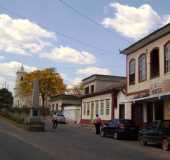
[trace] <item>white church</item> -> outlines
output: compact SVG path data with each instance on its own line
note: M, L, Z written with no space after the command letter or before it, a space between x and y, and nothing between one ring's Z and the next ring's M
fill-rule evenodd
M24 76L26 73L24 69L23 64L18 71L16 73L16 79L14 91L14 104L13 106L18 108L22 108L26 107L24 108L31 107L32 105L32 94L30 95L22 96L20 93L20 89L19 82L23 80Z

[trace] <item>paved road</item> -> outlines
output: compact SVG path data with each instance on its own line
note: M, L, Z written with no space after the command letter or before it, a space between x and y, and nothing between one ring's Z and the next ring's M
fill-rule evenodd
M54 130L47 128L47 131L43 133L28 132L18 128L10 124L3 120L0 120L0 159L5 160L170 160L170 152L164 152L158 148L152 147L146 147L140 146L137 142L133 141L117 141L110 138L102 138L98 136L94 135L94 133L85 129L81 129L73 127L66 125L61 125L58 129Z

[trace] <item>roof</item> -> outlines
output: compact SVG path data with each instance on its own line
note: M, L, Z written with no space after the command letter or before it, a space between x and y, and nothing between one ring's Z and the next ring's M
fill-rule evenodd
M79 96L71 95L61 94L59 95L58 95L50 97L50 101L61 100L80 100L80 97Z
M102 80L113 80L114 81L120 79L125 79L125 77L121 76L105 75L95 74L94 74L90 76L86 78L85 78L82 80L83 82L90 79L97 80L95 79Z
M170 23L168 23L168 24L162 27L155 31L143 38L133 44L126 48L120 51L121 54L125 54L126 55L130 54L143 47L147 45L168 34L170 34Z

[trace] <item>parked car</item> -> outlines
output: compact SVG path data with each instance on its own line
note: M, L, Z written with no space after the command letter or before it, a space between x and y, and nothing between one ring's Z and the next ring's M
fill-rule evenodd
M161 148L166 151L170 149L170 121L156 121L154 122L148 126L143 129L139 131L139 140L142 145L146 145L150 143L153 144L157 144L161 145Z
M134 124L131 120L121 119L115 119L111 120L108 124L104 125L101 129L101 136L103 137L107 136L111 136L115 139L120 139L124 138L126 139L133 138L137 139L138 135L138 127L134 125Z
M56 113L52 116L55 117L56 117L56 118L59 124L60 123L65 124L66 122L65 116L61 113L59 112L60 113Z

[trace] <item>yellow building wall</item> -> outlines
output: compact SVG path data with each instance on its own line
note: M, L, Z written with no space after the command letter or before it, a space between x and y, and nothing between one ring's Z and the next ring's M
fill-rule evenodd
M164 119L166 120L170 120L170 98L169 98L165 100L164 103Z
M129 63L132 58L136 60L136 68L135 81L135 85L127 85L127 91L128 93L137 92L146 89L150 89L152 85L159 84L160 82L160 84L167 80L170 80L170 72L169 72L165 74L164 71L164 46L170 39L170 34L167 35L155 41L140 49L139 49L133 53L127 56L127 77L129 76L128 73L129 67ZM150 53L152 50L153 49L157 47L159 47L160 66L160 77L152 79L150 79ZM139 82L138 77L138 58L142 53L146 53L147 59L147 80L142 82ZM128 79L127 84L129 84L129 79L128 77L127 81Z

